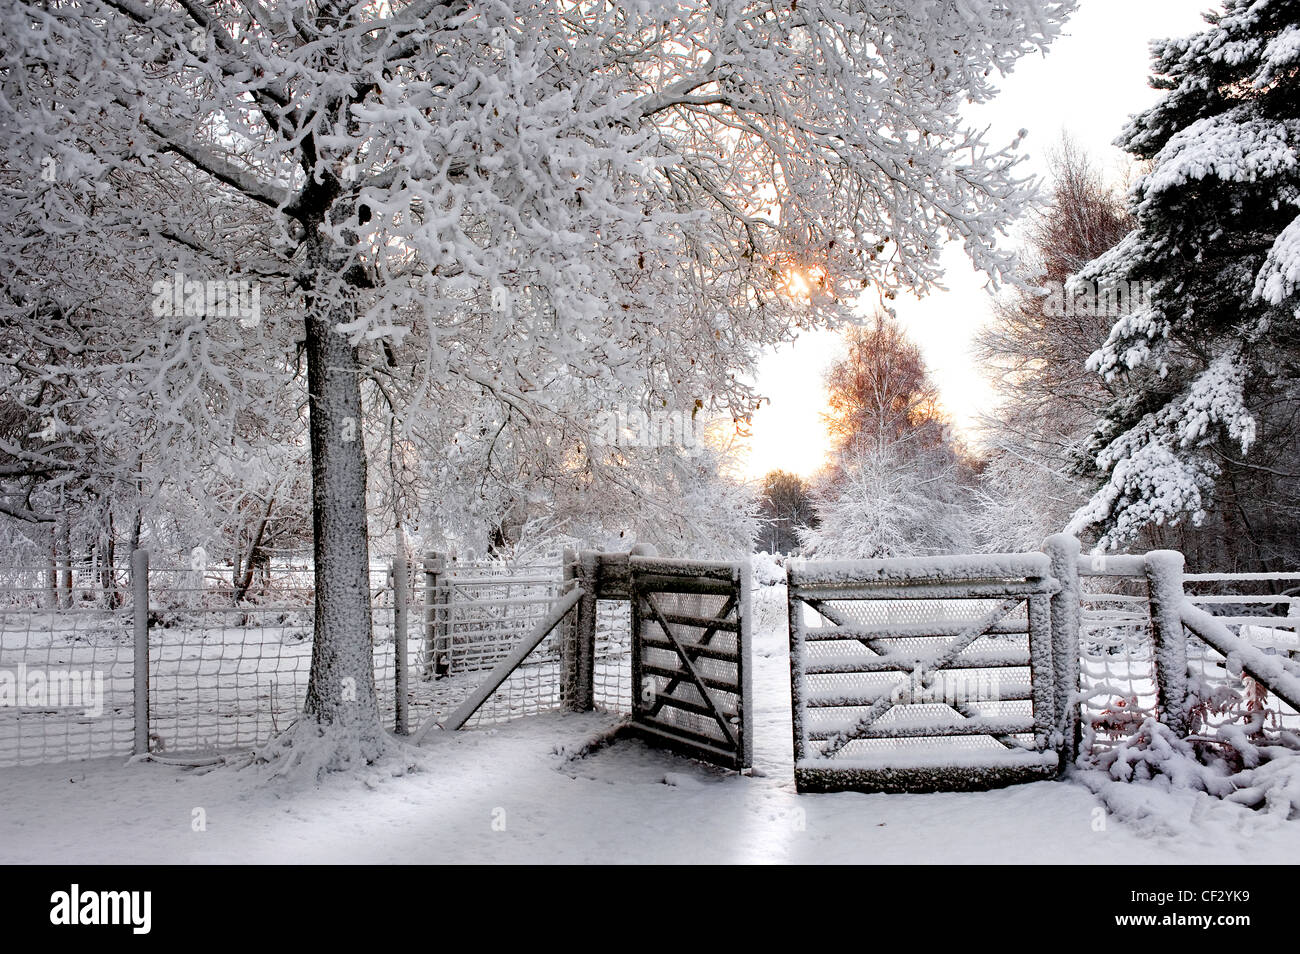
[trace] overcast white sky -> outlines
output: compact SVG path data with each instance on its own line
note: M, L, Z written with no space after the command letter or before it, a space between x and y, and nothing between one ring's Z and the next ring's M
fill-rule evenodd
M1009 142L1022 127L1030 131L1023 147L1029 158L1023 168L1040 175L1045 174L1044 156L1066 131L1106 167L1120 173L1129 158L1112 144L1127 117L1153 103L1158 95L1148 87L1150 39L1157 37L1188 35L1203 27L1202 12L1218 6L1209 0L1082 0L1079 10L1046 56L1022 59L993 102L970 110L971 123L990 126L990 143ZM820 379L827 365L843 351L838 334L817 331L765 357L759 366L758 387L771 401L755 417L746 473L754 477L778 468L809 475L821 467L827 444L820 416L825 401ZM947 291L896 302L898 316L921 347L950 414L958 425L969 430L993 401L990 385L969 352L973 334L989 317L984 275L975 272L958 246L944 251Z

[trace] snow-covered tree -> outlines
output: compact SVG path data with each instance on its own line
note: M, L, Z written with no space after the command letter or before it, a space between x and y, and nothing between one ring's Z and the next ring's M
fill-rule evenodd
M841 454L835 480L815 487L814 504L819 523L816 528L799 531L806 555L817 559L867 559L916 556L960 552L971 546L963 475L957 460L944 460L929 452L915 453L911 443L920 439L915 432L887 442L866 442Z
M816 528L818 521L814 507L809 483L799 475L776 469L765 476L760 499L760 512L761 524L758 541L760 547L770 554L790 554L801 545L796 533L801 529Z
M225 297L205 322L207 285L184 285L211 267L186 256L181 268L164 243L127 225L112 208L169 208L169 219L200 222L190 240L228 235L236 263L244 255L257 255L259 246L238 206L196 193L183 180L110 174L97 190L112 197L111 208L101 210L96 188L63 181L51 156L33 176L5 156L0 166L13 188L0 198L6 219L24 232L22 240L0 244L8 274L0 299L0 370L7 418L16 426L0 436L0 508L30 525L33 520L62 525L56 555L61 562L89 553L101 535L110 551L117 536L138 546L142 526L153 531L149 545L182 550L210 541L221 519L219 501L231 497L216 485L243 482L239 469L254 459L279 452L269 446L303 425L301 391L293 387L292 348L279 348L282 312L273 299L243 315ZM43 189L37 202L25 190Z
M799 533L807 554L821 558L872 558L952 552L970 546L964 503L972 473L940 406L938 392L915 345L895 320L882 313L847 331L845 357L831 366L826 375L828 410L825 415L836 455L815 483L812 501L819 525Z
M1065 303L1064 286L1069 277L1128 233L1134 225L1119 192L1084 151L1068 137L1048 157L1050 188L1047 205L1028 216L1020 261L1025 283L994 300L992 317L976 340L976 358L991 379L999 401L984 423L982 438L989 459L981 474L976 511L981 546L994 550L1036 548L1046 535L1059 531L1091 494L1093 487L1076 472L1079 452L1105 406L1115 397L1108 383L1086 368L1087 359L1105 339L1116 318L1090 298Z
M921 351L893 317L879 311L862 324L851 326L845 332L846 356L832 365L826 376L827 410L824 416L828 432L837 450L844 451L865 443L881 446L909 435L916 446L936 447L943 444L947 436L938 389L925 366Z
M958 105L991 97L997 75L1056 36L1074 0L803 0L797 3L605 3L282 0L84 0L59 4L17 0L0 9L0 166L7 323L35 330L53 307L71 315L88 301L98 329L112 322L123 354L108 360L137 370L120 388L126 407L166 390L173 420L225 432L232 418L290 379L304 357L313 487L316 620L303 733L339 739L330 767L373 758L385 746L373 689L367 560L367 470L363 386L378 386L415 354L427 380L454 377L490 394L519 421L583 428L610 397L748 415L753 399L744 382L752 348L829 317L834 300L864 287L927 289L939 274L938 251L946 240L961 242L977 266L1003 276L1011 261L992 241L1030 194L1017 174L1014 147L990 144L958 118ZM191 278L253 282L287 319L245 326L202 305L159 317L140 291L179 268ZM787 272L816 266L825 279L807 303L786 295Z
M591 470L593 484L608 487L609 495L585 492L560 499L573 515L568 524L575 537L614 549L625 549L630 542L649 542L660 554L729 560L749 554L758 528L756 489L740 475L733 428L729 420L706 430L705 443L686 454L680 447L611 450L621 461L615 468L608 459ZM724 432L708 439L707 430Z
M1155 87L1166 92L1160 103L1129 121L1119 144L1152 168L1136 181L1130 197L1136 227L1115 246L1079 271L1074 287L1097 281L1103 289L1122 281L1152 282L1149 302L1119 317L1090 363L1119 393L1093 433L1086 457L1102 485L1072 521L1072 531L1098 527L1103 544L1118 545L1147 527L1189 519L1199 523L1215 505L1235 519L1237 534L1258 535L1261 560L1269 557L1270 538L1293 538L1296 515L1296 388L1300 271L1300 103L1296 96L1300 51L1300 6L1293 0L1227 0L1221 13L1207 15L1209 29L1188 38L1161 42L1154 46ZM1264 479L1261 499L1243 491L1242 479Z
M459 411L437 414L411 409L401 431L415 451L418 473L411 484L411 520L427 546L521 558L531 552L551 550L560 535L576 546L618 546L630 539L652 543L663 554L746 552L753 533L751 492L737 476L732 451L738 428L731 415L650 407L649 402L613 401L595 394L561 394L574 380L561 377L549 390L550 406L564 413L522 415L489 393L454 380L437 383L435 407Z

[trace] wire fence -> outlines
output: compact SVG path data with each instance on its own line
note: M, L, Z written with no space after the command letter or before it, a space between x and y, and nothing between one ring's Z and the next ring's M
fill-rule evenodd
M1186 574L1183 579L1187 601L1216 617L1242 640L1267 655L1281 656L1293 661L1300 657L1300 573L1246 573L1224 574ZM1188 663L1192 691L1197 701L1191 712L1197 722L1192 731L1210 741L1217 740L1227 731L1239 730L1259 741L1285 730L1300 731L1300 713L1248 676L1230 673L1225 656L1188 629Z
M1080 685L1082 698L1082 754L1086 760L1136 736L1147 719L1161 717L1161 704L1148 579L1144 575L1083 572L1081 579ZM1283 590L1290 585L1300 585L1300 574L1184 574L1185 600L1213 614L1239 638L1267 654L1296 658L1300 645L1296 596ZM1187 629L1185 634L1195 736L1209 742L1237 726L1256 736L1274 734L1282 730L1300 731L1300 715L1284 701L1247 676L1230 672L1225 657Z
M310 672L314 593L310 566L277 567L251 587L241 586L230 567L150 567L147 611L149 687L148 730L151 752L179 757L254 749L288 727L301 711ZM135 743L136 605L128 571L88 566L0 566L0 766L131 755ZM556 561L526 567L447 561L432 555L409 563L400 581L391 565L375 565L371 573L374 673L380 711L389 727L442 724L545 618L565 590L572 567ZM1080 686L1084 758L1133 738L1146 719L1161 716L1148 579L1140 573L1090 572L1081 564ZM1214 615L1243 640L1268 655L1300 656L1300 573L1292 574L1185 574L1186 600ZM1300 730L1300 714L1247 676L1236 675L1219 652L1188 631L1187 653L1198 733L1207 737L1236 728L1254 735ZM568 674L562 625L540 642L488 698L467 724L482 727L564 707ZM599 598L591 684L594 708L623 715L631 712L631 609L626 600ZM906 624L910 605L890 605L889 623ZM401 646L407 676L404 696L398 699L397 678ZM399 594L405 595L405 632L397 632Z
M1158 717L1158 696L1147 578L1084 575L1081 579L1080 666L1080 690L1082 698L1082 752L1098 753L1132 737L1146 719Z
M78 574L71 577L73 585L66 594L48 588L45 569L9 568L0 571L0 730L0 766L60 761L97 755L130 754L134 735L134 654L132 636L133 605L130 593Z
M234 593L230 586L194 588L184 586L186 572L162 569L150 572L150 605L181 607L152 611L149 630L149 717L150 751L163 755L195 754L253 748L288 726L300 710L311 664L313 612L310 603L278 602L264 605L232 604Z
M253 588L241 587L229 568L150 567L148 574L148 736L152 753L180 757L246 750L261 745L289 726L302 710L311 666L314 591L309 567L276 572ZM129 572L104 573L97 568L0 567L0 766L131 755L135 744L135 607ZM551 608L562 584L560 564L527 567L412 561L402 582L393 578L395 566L373 566L371 572L374 674L380 710L387 726L398 726L398 646L406 646L405 724L411 728L442 719L457 708ZM475 716L474 724L484 726L559 707L562 681L558 640L549 638ZM602 707L613 704L620 685L627 686L625 655L630 640L612 617L601 639ZM398 590L405 591L406 631L400 639L396 630Z

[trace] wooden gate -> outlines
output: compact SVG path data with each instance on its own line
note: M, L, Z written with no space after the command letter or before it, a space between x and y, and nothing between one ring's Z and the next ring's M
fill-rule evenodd
M749 648L748 569L744 564L677 560L632 556L629 569L632 616L632 731L649 742L663 745L689 756L737 770L751 765L748 653Z
M976 789L1055 776L1058 769L1050 600L1059 587L1043 554L1028 553L927 559L810 563L795 561L788 567L795 776L798 791L920 791Z

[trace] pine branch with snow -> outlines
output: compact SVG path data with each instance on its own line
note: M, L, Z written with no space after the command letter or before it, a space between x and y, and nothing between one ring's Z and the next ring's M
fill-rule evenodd
M1073 287L1113 288L1119 282L1151 282L1151 295L1120 316L1088 364L1118 392L1091 436L1083 464L1101 485L1090 501L1076 513L1069 528L1076 533L1095 527L1104 546L1119 546L1147 527L1199 521L1218 503L1229 480L1276 478L1264 492L1294 500L1297 487L1273 461L1288 459L1295 440L1289 424L1297 399L1295 320L1300 313L1296 236L1300 214L1300 120L1292 87L1298 54L1295 4L1289 0L1228 0L1221 14L1208 15L1208 29L1191 37L1156 44L1154 70L1164 99L1129 122L1119 144L1152 167L1134 183L1129 203L1137 225L1125 239L1084 267L1072 279ZM1253 523L1268 523L1268 513L1251 510Z

